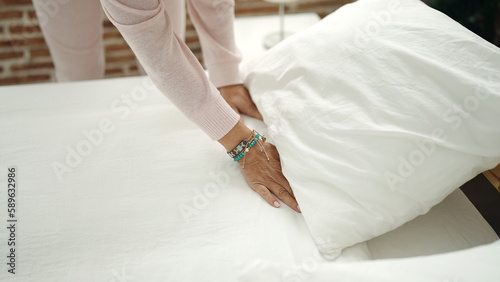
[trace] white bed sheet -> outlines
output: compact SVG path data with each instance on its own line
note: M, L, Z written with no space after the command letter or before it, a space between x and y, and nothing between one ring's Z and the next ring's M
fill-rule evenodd
M438 254L459 250L467 249L476 245L481 245L490 243L499 238L494 230L487 224L481 215L459 188L439 204L435 206L426 214L415 219L392 231L368 241L368 247L373 259L400 258Z
M500 259L500 240L490 244L450 253L399 259L391 259L359 262L353 263L320 263L310 266L309 271L303 271L301 267L296 265L287 265L274 262L258 261L246 267L240 281L283 281L281 273L290 272L296 273L295 281L331 281L354 282L398 282L402 281L409 282L447 282L451 281L470 282L495 282L500 281L500 269L495 265Z
M7 187L7 167L16 166L16 188L15 275L8 272L11 267L7 264L11 246L6 243L11 234L7 228L0 228L0 255L4 260L0 267L0 280L30 281L235 281L245 267L260 260L289 264L322 262L302 216L285 206L277 210L271 207L247 186L236 165L227 158L221 146L213 142L190 122L144 77L137 77L73 83L0 87L0 155L2 191ZM346 250L337 261L354 261L371 259L370 247L375 258L410 256L457 250L492 242L499 239L462 193L456 192L432 211L403 227L368 243L363 243ZM0 196L0 221L8 227L7 195L3 192ZM265 133L265 124L252 119L246 119L251 126ZM433 235L419 236L423 230Z

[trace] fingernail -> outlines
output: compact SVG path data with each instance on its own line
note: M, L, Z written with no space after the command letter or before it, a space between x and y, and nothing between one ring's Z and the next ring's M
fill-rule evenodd
M299 206L300 205L297 205L297 209L301 212L301 210Z
M274 206L278 208L280 207L280 203L278 201L274 201Z

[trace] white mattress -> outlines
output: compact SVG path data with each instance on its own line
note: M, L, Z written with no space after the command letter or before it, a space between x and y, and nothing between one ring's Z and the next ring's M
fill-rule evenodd
M278 210L271 207L247 186L236 165L226 156L222 147L208 138L190 122L144 77L136 77L61 84L0 87L0 155L2 192L7 186L7 168L16 167L15 260L15 276L7 271L12 267L3 262L0 267L0 280L29 281L223 281L235 281L244 267L261 260L282 263L322 262L302 217L284 205ZM493 242L499 238L462 193L457 191L427 214L390 233L349 249L337 260L342 261L368 260L373 258L404 257L453 251ZM13 234L5 227L0 229L0 255L5 258L12 252L6 241ZM7 197L3 191L0 199L0 219L8 227ZM247 123L265 133L265 124L248 118ZM55 172L54 166L59 166L59 175Z

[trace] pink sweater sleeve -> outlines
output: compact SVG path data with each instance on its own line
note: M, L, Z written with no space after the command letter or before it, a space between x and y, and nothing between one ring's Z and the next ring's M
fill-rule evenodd
M243 81L239 71L239 64L241 60L241 56L235 43L233 26L234 16L234 0L187 0L188 10L192 21L196 29L200 39L205 64L209 72L211 82L217 87L237 84L241 84Z
M167 96L182 112L202 129L214 140L218 140L231 130L240 118L223 99L214 85L208 80L202 67L187 46L173 32L168 13L159 0L144 0L140 1L124 0L100 0L108 17L118 29L136 55L146 71L159 90ZM209 60L216 65L223 64L234 64L236 60L232 57L226 61L213 59L223 54L216 51L210 51ZM210 4L198 9L198 14L217 13ZM204 37L209 39L224 38L223 34L210 35L211 28L207 28L204 32L209 33ZM218 71L216 66L216 77L224 72ZM233 36L231 32L226 38Z

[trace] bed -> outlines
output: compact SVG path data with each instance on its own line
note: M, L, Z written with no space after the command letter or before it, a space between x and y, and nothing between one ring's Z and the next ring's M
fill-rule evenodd
M136 77L72 83L3 87L1 95L2 129L2 184L7 185L7 168L16 168L15 257L15 276L9 273L10 266L4 263L0 274L3 280L16 281L213 281L235 281L250 264L260 260L309 266L327 261L318 253L303 217L285 206L277 210L269 206L247 186L234 164L228 160L219 145L213 143L156 90L147 77ZM449 252L491 243L499 238L460 190L456 190L428 213L389 233L345 250L339 261L361 261L382 258L398 258ZM1 253L5 257L11 254L7 242L11 235L7 210L8 195L3 191L1 204L5 228L1 232ZM134 89L149 94L126 115L126 106L121 102L124 97L134 95ZM266 134L266 125L252 118L245 121ZM290 281L309 273L304 270L284 277ZM58 170L58 165L67 166L69 170ZM197 149L186 151L187 146ZM495 265L493 257L488 263Z
M458 187L479 173L494 167L500 162L500 134L498 126L500 103L498 72L500 52L442 15L425 7L418 1L360 1L339 10L312 28L288 39L248 65L246 84L264 117L264 122L245 117L246 124L267 136L277 147L283 160L283 171L294 189L303 214L298 214L287 207L274 209L247 186L236 165L228 159L220 145L211 141L176 109L155 87L147 77L124 78L70 83L1 87L0 92L0 153L2 166L0 207L4 227L0 229L0 253L4 260L0 269L0 279L11 281L338 281L500 281L500 244L496 234ZM359 54L369 54L387 63L378 43L389 45L390 27L418 29L417 21L425 25L436 23L438 30L456 38L439 57L454 58L452 69L435 67L433 75L450 74L451 83L428 80L426 86L433 97L461 101L473 92L488 98L488 103L481 103L481 111L469 111L470 118L461 120L461 126L446 133L449 138L430 147L428 142L417 143L409 137L427 138L423 133L438 126L431 118L433 111L442 111L437 102L411 127L408 120L396 118L394 123L378 111L386 100L371 96L375 106L361 111L346 101L356 101L356 95L393 85L386 79L390 69L366 82L352 63L340 70L328 69L336 63L361 62L369 59ZM371 174L369 169L401 165L399 154L432 148L424 165L404 178L404 184L395 188ZM370 37L361 37L341 31L344 18L389 19L382 12L390 12L391 20ZM396 71L409 71L414 82L408 89L419 91L429 58L402 51L389 54L393 58L403 54L407 60ZM332 119L329 100L318 100L331 86L325 80L335 84L336 97L347 97L342 106L366 115L339 112L353 118ZM368 121L380 126L378 131L357 130L353 136L353 126L366 125ZM348 50L338 42L345 42L348 35L362 45ZM332 31L332 39L309 40ZM346 146L324 150L326 142ZM471 57L482 63L467 70ZM409 20L404 11L410 7L416 21ZM328 53L332 61L310 57ZM443 88L436 92L438 85L457 88L456 92ZM367 141L368 133L370 144L353 145L356 140ZM304 48L316 48L314 54L303 53ZM368 22L359 21L353 26L366 27ZM358 74L349 80L341 73ZM401 121L406 131L395 130ZM308 130L321 133L313 139ZM440 35L430 39L448 41ZM379 137L395 139L394 144ZM403 18L408 25L398 24Z

